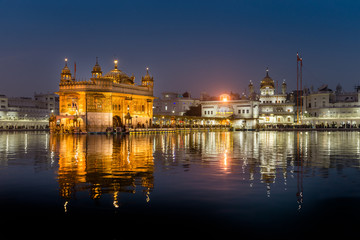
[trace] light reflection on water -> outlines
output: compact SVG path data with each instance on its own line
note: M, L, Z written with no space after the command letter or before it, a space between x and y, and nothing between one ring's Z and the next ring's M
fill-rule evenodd
M323 206L331 206L332 211L347 205L345 217L342 211L335 211L333 217L349 218L360 213L353 203L360 199L360 136L359 132L200 132L147 135L115 136L97 135L51 135L44 133L4 133L0 133L0 203L13 213L24 214L24 209L17 211L20 205L26 205L26 209L38 202L48 206L45 210L58 215L62 213L68 216L90 212L107 216L113 216L115 210L124 214L140 213L153 218L155 223L165 216L175 221L190 216L196 220L218 222L215 226L236 232L241 222L248 230L259 226L277 233L282 231L268 219L276 217L276 224L288 225L289 232L294 221L307 220L331 210L322 210ZM21 198L24 192L38 193L25 201ZM343 202L338 207L336 198ZM41 211L41 207L37 206L37 211Z

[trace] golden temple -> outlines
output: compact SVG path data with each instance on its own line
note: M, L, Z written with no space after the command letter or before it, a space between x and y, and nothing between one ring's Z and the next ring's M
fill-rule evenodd
M153 90L154 82L147 69L146 75L142 77L140 85L136 85L134 76L130 77L118 68L118 61L114 60L114 68L104 75L96 58L96 63L91 72L92 76L90 80L78 81L72 77L71 72L67 64L67 59L65 59L65 65L61 73L61 77L57 94L59 95L59 115L50 117L50 130L53 132L89 132L122 131L126 128L135 127L147 127L152 124L153 110Z

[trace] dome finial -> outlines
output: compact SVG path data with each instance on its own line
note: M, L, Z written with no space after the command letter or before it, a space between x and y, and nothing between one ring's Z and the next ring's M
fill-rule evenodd
M272 89L276 88L275 87L274 81L273 81L269 75L269 69L267 66L266 71L266 75L265 77L261 82L260 88L262 89L268 87Z
M117 69L118 67L118 60L116 60L118 59L114 60L114 68Z
M94 78L98 78L102 76L101 66L98 63L98 57L96 57L96 63L91 73L92 73L92 77Z

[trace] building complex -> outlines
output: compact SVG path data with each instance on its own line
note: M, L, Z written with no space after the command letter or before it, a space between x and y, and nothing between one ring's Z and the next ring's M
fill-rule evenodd
M72 77L71 72L67 64L67 58L63 69L62 69L58 92L59 98L59 110L60 114L52 117L50 127L52 131L69 132L75 131L88 132L104 132L111 129L122 129L128 126L148 126L152 124L153 106L153 89L154 81L147 70L146 75L142 77L140 85L135 84L135 76L130 77L118 68L118 61L114 60L114 68L104 75L97 59L91 73L92 77L88 80L84 81L78 81Z
M57 95L52 93L35 93L33 98L31 97L8 97L5 95L0 95L0 129L48 129L49 125L49 116L58 114L59 110L59 99Z
M147 69L139 84L135 84L135 76L129 76L119 69L117 60L114 61L114 68L104 75L97 58L89 80L79 81L72 75L66 59L65 65L60 74L59 91L54 94L35 94L33 98L23 97L8 97L0 94L0 129L50 129L55 132L90 132L123 131L127 128L134 127L141 127L146 128L154 125L204 125L208 126L219 125L232 126L236 129L253 129L261 127L284 127L294 125L300 125L328 127L358 127L360 123L360 86L353 92L344 92L339 84L334 92L325 84L315 91L311 89L298 90L288 93L285 79L281 85L281 89L277 89L274 80L270 77L268 68L257 92L251 80L248 86L248 95L242 95L231 93L213 97L203 93L199 99L191 97L189 91L182 94L171 92L164 92L160 98L155 98L153 94L154 80Z

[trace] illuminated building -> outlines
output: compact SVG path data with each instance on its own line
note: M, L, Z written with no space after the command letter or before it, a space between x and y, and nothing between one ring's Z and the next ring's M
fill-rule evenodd
M275 85L274 80L270 77L267 68L266 75L261 82L260 87L260 93L259 100L260 104L259 106L260 110L259 115L259 123L264 125L283 124L294 124L294 103L287 99L286 89L286 85L285 80L282 84L281 94L275 94ZM249 87L251 93L254 85L253 84L250 81Z
M59 110L58 105L59 107L58 97L54 94L41 94L34 93L34 98L28 97L8 97L4 95L0 95L0 129L48 129L49 125L49 117L53 114L58 114Z
M191 98L190 94L187 92L183 93L185 94L180 94L172 92L162 92L162 97L154 100L154 110L153 108L154 115L164 115L179 116L183 116L185 112L189 110L191 106L196 106L200 103L198 99Z
M234 129L254 129L258 124L263 125L275 125L294 124L294 103L288 97L286 90L286 85L285 80L281 86L281 93L276 93L276 88L273 79L270 77L267 68L266 75L262 80L260 84L260 95L256 95L252 81L250 81L249 88L249 96L244 95L241 97L236 94L222 94L218 99L214 99L211 97L207 97L207 99L201 101L202 111L202 116L204 117L225 118L230 120Z
M153 108L153 88L154 82L147 68L146 75L142 77L140 85L135 84L135 76L130 77L118 68L118 61L114 60L114 69L103 75L102 70L97 60L91 72L92 76L89 80L79 81L72 77L71 72L67 64L67 59L65 59L65 65L61 73L61 78L58 91L59 101L60 115L53 117L50 121L50 129L53 131L61 131L104 132L112 128L131 127L146 127L152 124Z
M254 101L243 96L242 98L238 99L232 99L229 94L221 94L218 100L201 100L201 109L202 117L218 118L231 120L233 128L239 128L254 129L256 126L258 118L259 110L258 105L259 107L258 101Z
M327 127L344 127L348 128L352 127L359 126L360 122L360 112L359 108L360 104L360 88L356 87L357 92L344 92L339 84L334 92L327 85L323 85L316 91L312 91L308 89L305 89L305 93L303 97L303 104L304 112L302 119L303 124L320 125Z

